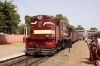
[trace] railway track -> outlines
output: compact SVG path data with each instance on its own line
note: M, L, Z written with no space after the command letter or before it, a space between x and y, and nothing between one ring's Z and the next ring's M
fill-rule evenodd
M42 56L38 57L28 56L23 56L21 57L20 57L8 60L0 63L0 66L31 66L35 65L35 66L42 62L43 62L49 58L50 57L45 56L47 57Z
M36 66L41 63L45 61L51 57L52 56L27 56L23 55L15 58L13 58L3 61L0 62L0 66ZM61 51L65 49L64 47L62 50L56 52L54 55L56 55Z

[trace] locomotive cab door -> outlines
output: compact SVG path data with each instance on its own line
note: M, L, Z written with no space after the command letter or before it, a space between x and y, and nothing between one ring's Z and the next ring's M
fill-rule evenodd
M56 24L56 31L55 35L56 33L56 39L55 37L56 41L56 45L58 43L59 37L59 21L57 21Z

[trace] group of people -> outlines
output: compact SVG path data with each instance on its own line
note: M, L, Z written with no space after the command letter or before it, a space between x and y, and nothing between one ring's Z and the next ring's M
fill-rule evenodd
M92 37L92 39L89 44L90 54L90 61L92 64L96 62L98 60L100 60L100 35L96 35Z

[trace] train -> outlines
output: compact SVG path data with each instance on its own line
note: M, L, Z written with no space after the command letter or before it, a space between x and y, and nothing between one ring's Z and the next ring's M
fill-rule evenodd
M28 37L26 37L25 44L26 45L25 50L25 54L28 55L53 55L58 51L64 48L69 46L69 44L71 48L72 46L71 44L77 41L78 41L78 40L80 36L80 34L71 28L65 25L63 21L63 20L56 19L53 17L49 15L36 15L31 17L30 29L30 33Z

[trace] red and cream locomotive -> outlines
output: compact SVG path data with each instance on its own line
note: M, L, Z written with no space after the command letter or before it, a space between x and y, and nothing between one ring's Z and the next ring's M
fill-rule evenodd
M70 34L68 31L68 29L64 24L62 20L58 20L52 17L53 16L45 15L37 15L32 17L31 17L30 32L29 37L27 37L25 42L26 44L26 48L25 52L26 56L28 54L34 55L32 54L45 55L51 55L53 54L58 50L66 47L70 38L69 34Z

